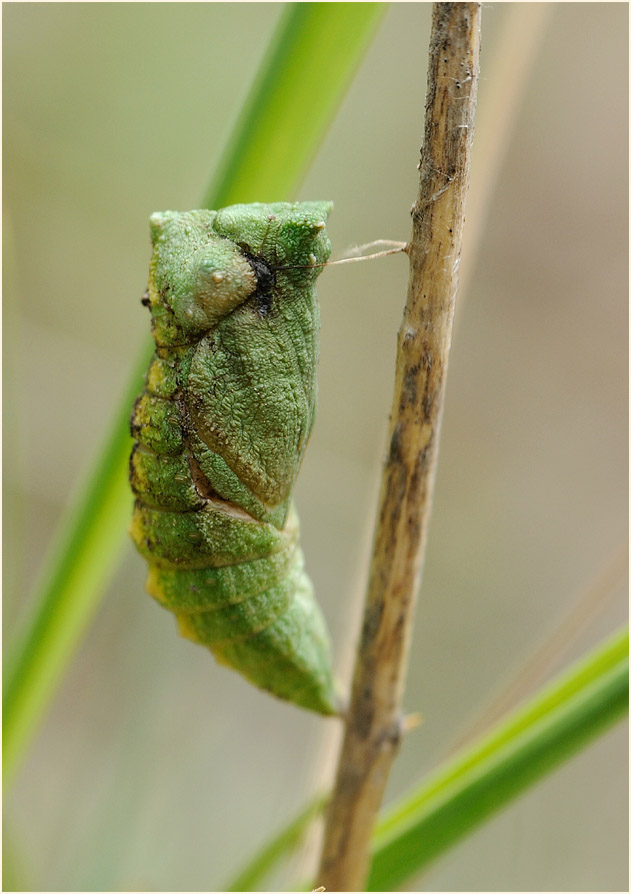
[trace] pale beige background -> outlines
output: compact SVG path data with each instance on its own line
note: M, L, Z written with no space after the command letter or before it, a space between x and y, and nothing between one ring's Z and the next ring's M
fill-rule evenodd
M391 800L438 762L459 732L626 542L627 366L627 8L625 4L552 4L550 18L489 211L489 221L458 312L448 386L435 509L405 707L423 712L425 724L407 739L388 788ZM4 4L4 227L5 637L11 636L61 511L107 428L148 325L141 303L148 258L148 215L155 210L196 207L281 10L278 4ZM28 885L35 890L220 890L240 861L306 802L325 723L262 695L175 634L173 619L143 594L144 564L129 548L5 807L5 828ZM330 269L321 277L322 336L319 418L297 489L307 563L341 653L353 596L359 590L389 406L395 341L406 283L405 258ZM607 890L627 888L627 745L623 723L445 857L421 883L433 890ZM406 239L417 180L430 5L393 3L298 197L335 200L330 230L336 251L376 238ZM510 5L485 3L480 114L493 90L489 78ZM576 657L623 621L627 609L623 583L596 624L571 650Z

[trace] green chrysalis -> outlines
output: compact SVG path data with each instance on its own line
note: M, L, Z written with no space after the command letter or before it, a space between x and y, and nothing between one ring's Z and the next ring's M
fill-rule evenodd
M315 281L331 251L325 227L332 205L328 202L235 205L218 211L165 212L151 216L152 255L148 291L143 301L150 309L156 350L132 414L131 431L136 442L130 458L130 481L136 500L130 534L149 565L147 592L176 615L181 634L211 649L217 660L240 672L254 684L284 699L323 714L336 713L328 633L303 565L298 526L291 493L315 418L319 317Z

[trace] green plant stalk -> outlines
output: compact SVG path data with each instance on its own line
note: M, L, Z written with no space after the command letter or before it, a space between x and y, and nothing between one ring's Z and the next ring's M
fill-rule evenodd
M121 551L132 505L127 483L127 465L131 442L128 430L129 413L152 348L145 343L108 438L78 497L71 505L52 546L34 594L33 609L6 661L3 694L3 780L9 783L101 598ZM288 4L221 163L204 200L207 207L218 207L240 201L259 201L272 194L276 201L292 196L326 130L384 10L386 4ZM332 58L343 44L343 61ZM272 131L265 123L269 115ZM299 125L292 119L299 114Z
M406 882L522 792L610 726L628 710L628 629L614 637L496 727L477 744L434 774L414 792L388 811L378 828L367 891L391 890Z
M487 811L469 813L470 825L456 828L453 840L437 839L445 815L473 806L480 792L489 795L496 778L503 784L502 801L491 806L496 810L575 751L626 711L628 694L628 628L624 628L599 646L481 737L425 780L409 794L385 812L378 825L374 841L374 854L370 878L372 890L392 890L396 883L388 872L391 860L400 885L435 858L429 846L436 840L445 849L489 816ZM306 817L315 817L320 799L312 803L247 864L229 890L253 890L288 849L280 843L289 841L293 830ZM399 873L398 840L413 852L404 874ZM420 822L424 845L415 839L415 828ZM528 776L530 757L540 759ZM516 786L510 787L510 773L515 773ZM470 789L474 781L479 789L472 797ZM486 782L485 774L493 774L493 784ZM306 886L298 885L292 890L303 890Z

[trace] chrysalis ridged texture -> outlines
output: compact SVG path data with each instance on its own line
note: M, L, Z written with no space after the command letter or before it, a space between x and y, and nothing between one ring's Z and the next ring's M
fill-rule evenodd
M319 320L315 281L331 251L325 227L332 205L328 202L235 205L218 211L163 212L150 217L153 250L147 296L156 350L132 414L131 431L135 441L130 460L130 482L136 498L131 530L137 548L149 563L147 587L149 594L175 614L181 634L209 648L219 662L232 667L256 685L281 698L322 714L336 713L328 632L304 568L291 492L315 418Z

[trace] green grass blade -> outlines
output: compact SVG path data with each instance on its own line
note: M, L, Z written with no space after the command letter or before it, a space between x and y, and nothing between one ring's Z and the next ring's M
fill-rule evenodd
M115 423L96 460L93 472L84 482L60 524L36 586L33 612L5 660L3 679L3 778L6 783L12 776L26 747L58 684L65 668L93 613L124 545L123 533L131 515L132 500L127 481L127 458L132 443L128 433L130 408L139 390L150 353L146 349L131 378Z
M327 801L327 796L319 796L314 800L258 853L247 864L225 889L230 892L247 891L256 891L260 886L262 880L278 863L284 856L293 852L300 843L310 824L323 811Z
M219 164L217 175L205 198L206 207L220 207L238 202L277 201L286 197L308 168L318 143L343 95L340 86L348 84L386 7L384 3L298 3L288 5L281 24ZM259 114L264 104L265 115Z
M206 198L207 205L218 207L231 202L289 198L293 194L330 122L383 11L384 4L342 3L288 4L268 54ZM52 547L34 597L32 613L10 652L5 666L3 716L3 771L5 783L11 778L114 571L130 514L131 500L126 482L129 450L128 420L134 395L140 390L141 370L146 368L150 347L146 344L111 432L85 484L69 511Z
M628 629L611 639L500 724L471 748L434 774L414 792L390 810L379 824L367 891L391 890L404 883L548 772L607 728L628 710Z
M490 731L434 773L381 817L375 837L374 854L368 890L390 890L403 882L510 800L605 729L628 709L628 629L623 629L552 682ZM310 805L277 834L253 859L227 890L254 890L264 876L292 849L307 825L327 801L325 797ZM307 886L298 883L292 890L306 890Z

